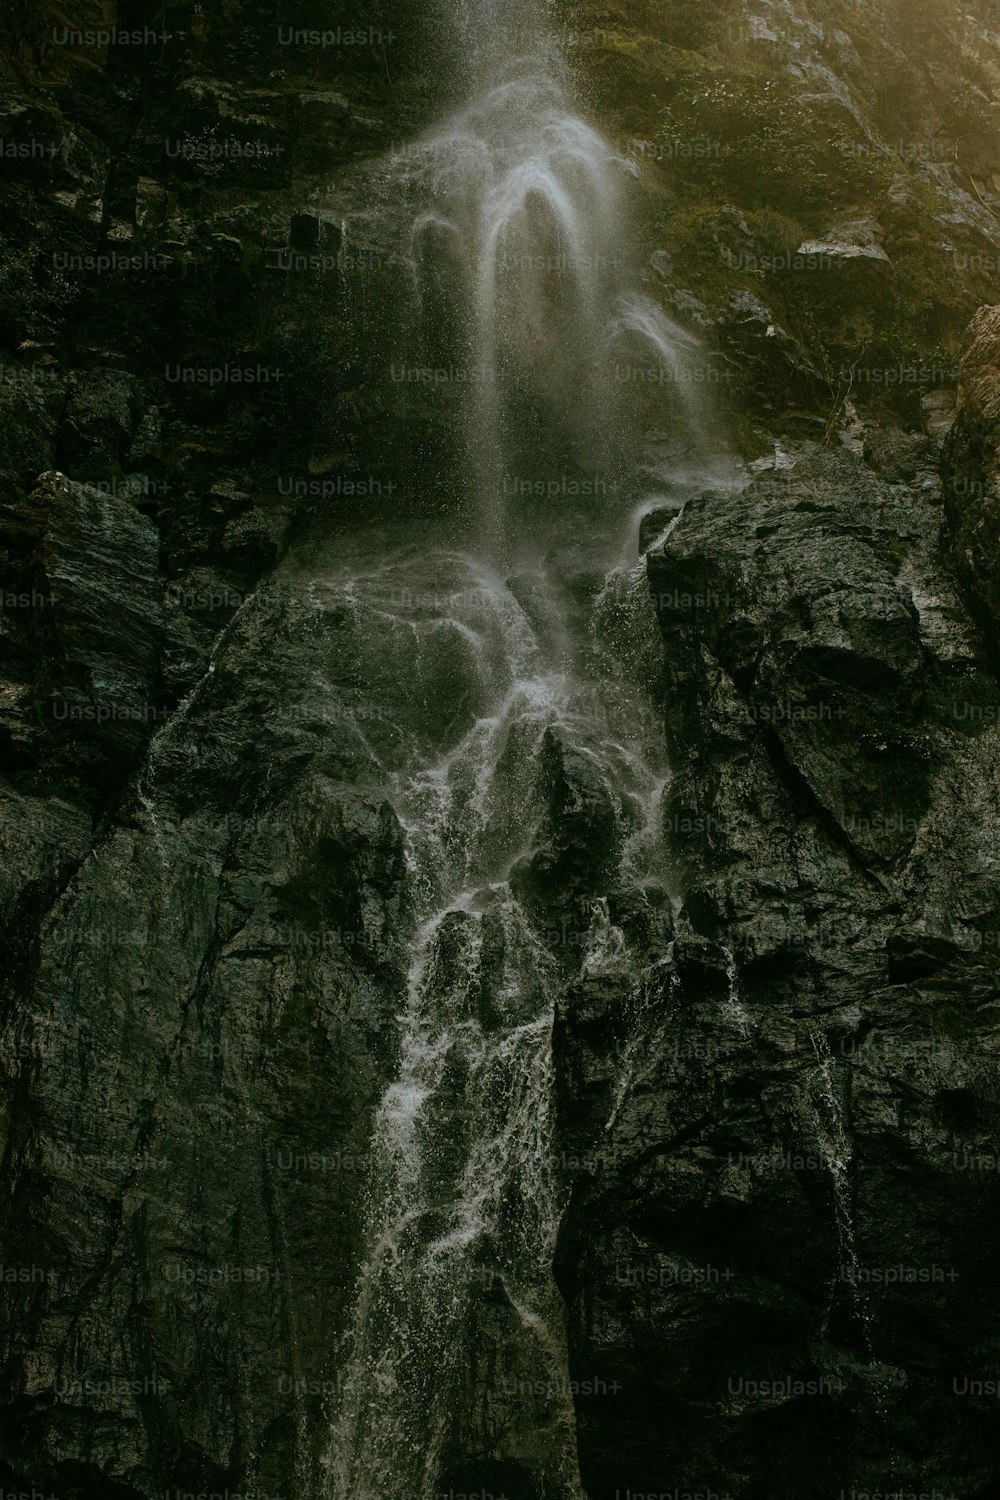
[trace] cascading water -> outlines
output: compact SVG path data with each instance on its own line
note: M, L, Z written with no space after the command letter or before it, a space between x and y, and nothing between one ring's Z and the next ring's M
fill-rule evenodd
M336 1353L338 1395L331 1412L324 1487L330 1500L401 1500L496 1477L512 1500L577 1500L581 1495L563 1313L551 1266L567 1188L555 1158L551 1042L556 1001L574 979L629 962L606 898L624 888L654 893L652 907L670 905L658 808L667 766L657 711L644 684L659 646L642 567L621 563L623 531L637 520L595 434L617 428L609 361L626 346L664 365L678 386L698 351L652 304L629 292L621 197L622 167L606 143L570 110L551 45L537 32L531 61L503 63L502 33L525 13L509 0L463 5L457 22L478 90L455 118L390 164L389 185L418 204L408 242L420 316L450 286L448 335L473 374L464 413L471 525L468 554L427 524L415 548L332 572L325 583L352 618L374 668L371 690L398 705L392 733L371 749L406 832L415 924L398 1075L386 1092L373 1129L364 1257L350 1329Z
M539 483L588 481L596 464L611 477L622 410L615 387L614 360L643 360L643 374L658 371L693 435L699 424L697 373L703 362L700 349L653 302L632 291L624 186L629 165L570 106L558 56L525 7L485 1L474 12L462 11L466 44L482 62L475 75L481 88L457 114L400 156L389 184L424 203L413 224L408 250L420 293L425 282L449 287L456 363L463 367L471 395L464 414L472 484L477 495L483 541L502 559L507 546L512 498L538 498ZM531 49L529 57L505 58L512 34Z
M552 764L578 759L606 803L618 880L656 878L657 811L664 770L652 707L641 710L614 627L636 644L635 627L651 624L641 576L617 575L588 602L591 630L546 564L501 582L491 571L441 549L428 553L426 580L451 576L446 591L425 614L377 576L353 579L342 590L362 612L364 631L412 629L433 702L441 692L495 699L429 768L406 767L394 777L393 798L408 835L411 881L420 921L414 937L400 1074L383 1099L374 1134L367 1255L341 1368L341 1388L328 1457L328 1494L353 1500L433 1493L454 1442L454 1426L474 1352L484 1373L480 1420L506 1435L500 1447L544 1480L546 1496L578 1496L572 1405L560 1301L552 1280L552 1258L565 1196L552 1157L551 1029L556 998L567 980L563 958L527 893L531 860L546 821L545 791ZM616 945L603 900L587 897L575 954L579 968L602 961ZM569 632L537 622L539 594L547 595Z
M501 81L425 142L423 152L409 157L409 173L434 204L414 225L412 253L418 267L430 256L442 256L454 271L468 317L458 350L468 366L475 395L465 415L483 531L496 550L506 541L506 494L524 478L515 471L520 451L523 467L532 466L531 449L514 441L518 429L562 435L572 452L608 413L602 361L594 356L607 336L606 310L610 304L618 259L614 228L620 217L619 189L609 150L597 134L567 111L560 86L546 73L528 72Z

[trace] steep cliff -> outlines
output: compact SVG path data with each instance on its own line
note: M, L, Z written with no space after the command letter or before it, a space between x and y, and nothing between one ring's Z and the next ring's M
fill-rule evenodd
M689 401L746 456L748 487L708 484L644 518L649 597L588 550L599 527L585 506L566 506L546 543L565 633L587 640L583 668L666 722L671 768L661 816L672 868L640 881L621 848L643 834L634 766L616 740L573 742L581 706L542 734L531 703L513 724L486 822L522 917L473 907L435 935L434 978L481 1042L526 1028L536 987L557 997L552 1076L558 1285L565 1302L571 1381L543 1379L515 1282L477 1265L481 1296L460 1312L469 1369L455 1383L438 1484L532 1500L557 1490L572 1441L586 1495L700 1490L768 1500L843 1489L997 1495L995 1239L998 1218L996 956L1000 944L996 516L998 311L989 307L1000 250L996 40L985 5L647 4L561 6L561 38L580 92L621 158L650 293L710 354ZM50 4L14 6L3 69L0 253L0 837L7 952L1 987L0 1484L77 1500L211 1490L278 1496L329 1488L331 1413L343 1399L382 1100L399 1071L425 885L393 778L455 754L529 630L553 629L536 581L455 576L439 559L459 542L453 279L442 252L415 354L402 335L414 267L401 256L400 174L385 168L443 108L453 62L437 12L242 3L93 4L71 24ZM436 1181L453 1181L474 1121L518 1156L476 1091L476 1056L448 1053L455 1148L431 1161ZM635 389L640 471L664 475L672 441L663 385L623 362L614 379ZM531 1193L502 1179L505 1211Z
M673 770L665 810L683 895L671 963L643 1013L619 1012L613 982L562 1013L560 1030L566 1125L578 1157L595 1164L578 1185L563 1229L561 1281L571 1307L577 1368L614 1372L623 1394L582 1410L580 1443L588 1494L611 1497L624 1476L640 1494L669 1474L682 1489L773 1497L800 1494L805 1474L819 1492L936 1491L970 1497L995 1493L996 1431L990 1394L970 1395L995 1366L999 1331L991 1312L997 1194L995 1173L997 872L997 685L990 652L966 613L942 556L944 506L931 455L912 447L889 484L851 454L802 449L787 469L763 475L738 497L708 494L690 503L668 541L649 555L650 582L664 637ZM614 1042L628 1046L630 1059L606 1128ZM594 1100L591 1131L580 1129L581 1080Z

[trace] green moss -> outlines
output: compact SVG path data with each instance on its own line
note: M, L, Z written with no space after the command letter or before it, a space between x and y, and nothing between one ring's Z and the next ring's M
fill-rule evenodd
M751 209L770 209L799 219L805 214L828 213L877 195L888 183L887 171L879 158L858 149L859 135L855 122L843 110L811 106L793 96L788 80L717 72L706 67L684 80L662 112L661 140L665 149L687 143L704 142L704 156L687 158L675 148L673 156L681 178L694 167L696 188Z
M804 83L786 43L753 43L745 10L734 0L581 0L558 7L588 104L608 133L631 145L647 195L644 253L666 248L672 258L671 280L718 314L735 291L753 291L823 376L821 387L801 400L830 403L826 415L841 413L848 390L856 402L892 411L893 419L919 426L922 386L851 382L857 366L938 370L930 384L950 384L962 333L977 305L995 299L996 260L974 227L962 225L946 183L921 170L923 161L945 162L959 170L955 185L969 191L969 172L996 170L998 131L983 109L992 88L989 71L961 42L967 24L954 0L887 0L888 14L852 13L850 53L835 39L844 17L836 0L813 0L808 48L844 82L875 136L832 94ZM804 241L825 238L837 224L864 217L876 221L890 263L849 266L844 274L779 269ZM747 233L722 221L727 204L741 214ZM792 395L755 388L754 398L781 404Z

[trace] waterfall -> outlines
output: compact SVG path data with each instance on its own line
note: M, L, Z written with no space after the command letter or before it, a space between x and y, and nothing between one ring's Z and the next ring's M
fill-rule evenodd
M661 709L649 696L660 640L634 538L643 497L629 493L614 467L613 444L626 428L610 368L625 347L657 361L681 387L698 346L631 288L623 165L600 135L574 113L556 54L528 8L511 0L463 0L455 21L469 64L459 112L387 164L388 190L415 207L407 237L416 321L447 301L447 333L470 372L462 414L471 544L467 552L429 521L403 553L336 561L326 580L365 645L373 698L397 715L381 756L389 797L405 829L414 921L406 1005L400 1018L400 1065L374 1120L362 1263L349 1327L338 1349L323 1486L329 1500L404 1500L501 1472L512 1499L581 1500L563 1309L553 1277L553 1254L569 1187L556 1162L551 1031L557 1002L573 978L629 968L626 938L611 918L609 892L626 888L669 906L659 806L667 769ZM503 39L522 21L528 57L505 61ZM678 409L692 438L698 414L687 394Z
M507 533L505 496L525 478L517 469L536 468L538 444L517 442L543 414L542 429L581 466L600 448L591 439L611 415L606 347L610 329L608 314L622 288L620 165L601 137L569 111L562 84L546 72L530 71L502 79L425 139L419 153L408 153L408 174L434 204L414 224L409 254L418 270L429 258L446 258L466 329L462 356L468 364L473 397L465 414L468 450L484 535L501 551Z
M546 0L440 0L445 9L445 23L455 38L458 84L468 92L483 94L499 74L510 69L523 70L533 62L551 70L557 63L557 53L545 26Z
M645 829L644 808L659 786L638 745L620 745L599 716L591 687L561 660L562 640L536 628L519 597L558 587L551 578L520 575L513 590L470 559L455 558L467 585L440 601L441 614L417 630L438 648L450 630L468 647L465 679L495 684L495 703L433 764L400 772L393 796L408 836L411 882L419 908L402 1030L401 1071L384 1096L374 1131L365 1264L359 1281L327 1461L327 1494L349 1500L434 1492L472 1353L498 1338L483 1322L483 1308L500 1308L505 1332L490 1355L496 1389L487 1396L499 1425L520 1425L520 1451L543 1471L547 1496L580 1496L562 1314L551 1263L564 1197L553 1161L551 1030L561 968L513 888L513 872L536 839L543 812L536 785L555 736L585 748L615 804L623 836ZM369 580L352 579L351 594L387 615ZM436 670L454 672L447 656Z

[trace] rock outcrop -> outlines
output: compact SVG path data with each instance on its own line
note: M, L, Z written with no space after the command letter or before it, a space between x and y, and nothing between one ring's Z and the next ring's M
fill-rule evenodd
M405 978L400 933L405 924L402 831L391 809L362 790L370 757L351 712L335 710L343 620L268 590L241 610L192 696L153 736L140 778L117 816L91 834L71 808L55 801L5 801L5 848L23 885L11 914L17 961L6 970L1 1044L4 1074L3 1405L0 1434L4 1478L47 1474L65 1495L151 1495L171 1485L284 1493L323 1421L337 1331L354 1288L371 1114L395 1065L397 1011ZM143 644L134 627L121 635L122 649L141 661ZM331 673L330 691L316 699L323 670Z
M989 1382L1000 1348L990 1289L999 1194L996 1170L997 994L1000 693L985 647L939 557L944 518L938 476L926 468L909 487L877 480L854 456L803 449L792 468L762 476L741 494L709 493L690 503L668 541L649 555L650 584L663 632L674 771L663 809L682 899L669 962L648 976L651 993L637 1013L622 1015L616 980L565 1005L557 1038L567 1145L584 1164L563 1229L561 1279L571 1312L575 1375L601 1373L603 1389L578 1405L583 1482L596 1500L663 1487L773 1499L800 1494L804 1475L820 1493L908 1489L985 1496L995 1474Z

